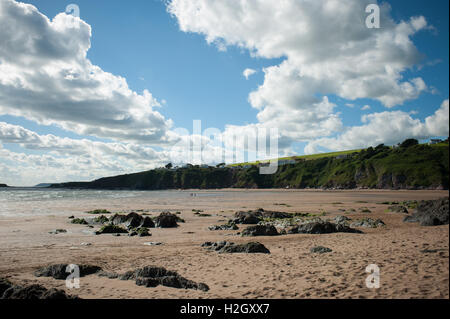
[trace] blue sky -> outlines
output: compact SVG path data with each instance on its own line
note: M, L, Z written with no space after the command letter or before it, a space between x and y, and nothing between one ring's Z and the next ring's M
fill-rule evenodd
M270 117L262 121L261 109L252 106L248 95L270 79L261 69L280 66L284 61L296 59L282 54L274 58L269 58L273 53L261 54L257 57L251 55L248 45L253 39L253 35L235 35L212 24L209 31L199 31L195 21L181 20L185 13L168 14L165 2L157 0L141 1L80 0L76 1L33 0L24 2L34 5L39 11L50 19L63 12L68 4L74 3L80 7L80 18L92 27L91 47L87 52L87 59L104 71L126 79L129 89L140 94L147 90L161 103L161 107L154 107L155 111L174 123L172 128L182 127L192 131L192 120L201 119L203 127L215 127L224 132L227 125L245 126L270 122ZM348 99L349 91L324 92L330 102L335 104L333 111L327 111L330 117L337 115L341 124L330 124L323 119L317 126L334 126L325 133L306 138L301 134L285 134L291 146L286 152L302 154L306 151L305 146L315 144L309 150L322 151L333 150L330 145L354 146L339 137L346 131L364 124L362 116L376 113L400 111L410 115L409 123L416 119L424 122L435 113L448 98L449 74L448 1L436 0L425 3L419 0L410 1L390 0L391 10L390 14L395 23L408 22L412 17L423 16L427 22L427 27L410 36L412 43L423 56L422 60L400 67L401 79L396 79L399 83L416 78L422 78L428 87L413 98L405 98L397 105L386 107L385 100L362 94L356 100ZM0 111L0 122L20 127L42 136L51 135L76 140L83 139L103 143L129 143L115 135L88 133L93 130L72 130L70 124L60 125L55 121L48 125L25 112L19 115ZM46 147L26 147L21 143L11 142L5 138L0 144L5 149L18 154L45 156L50 150ZM214 44L208 43L204 38L209 35L213 38L219 35L227 45L226 51L222 51ZM279 106L269 93L260 91L268 110ZM143 166L130 164L126 167L111 169L111 173L139 170ZM248 68L256 70L255 74L246 79L242 72ZM149 146L158 151L164 149L164 144L157 143ZM48 174L47 179L63 179L68 176ZM93 175L82 177L88 179L110 171L104 169ZM368 137L363 146L369 146L377 141ZM132 140L136 145L147 146L145 142ZM11 163L11 159L4 157L0 163ZM263 51L262 44L256 43L255 49ZM58 159L68 155L51 153ZM240 48L235 42L236 37L243 43ZM187 32L180 31L183 22ZM393 138L386 143L399 142ZM304 53L300 47L299 56ZM294 36L288 41L296 41ZM280 82L280 87L287 84ZM9 180L5 173L4 180ZM174 7L183 1L179 0ZM0 183L2 178L0 169Z
M176 126L192 129L192 120L201 119L206 127L216 127L222 130L226 124L242 125L254 122L257 112L248 104L248 94L264 81L264 74L260 71L247 81L241 74L244 69L251 68L260 70L264 67L279 64L282 58L276 59L252 58L247 50L231 47L225 52L221 52L213 45L206 44L203 35L184 33L179 30L176 20L169 15L163 2L159 0L133 1L129 4L122 1L98 0L75 1L80 8L81 18L90 24L93 30L92 46L88 53L89 59L106 71L125 77L132 89L140 92L144 89L149 89L156 98L168 101L161 111L166 117L173 119ZM439 94L424 94L416 100L407 102L400 109L409 111L418 110L417 118L422 119L432 114L443 99L448 97L449 79L448 75L449 61L448 11L449 1L434 0L426 4L421 0L406 1L396 0L391 2L393 17L399 20L407 20L410 16L424 15L436 31L417 34L413 41L424 56L423 64L436 63L421 70L411 70L411 74L424 77L428 83L438 89ZM50 17L65 11L66 7L74 1L34 0L25 2L33 4L43 13ZM346 108L344 101L338 108L345 113L344 124L351 125L359 124L361 115L368 112ZM363 99L354 104L362 106L369 104L373 106L372 110L380 110L384 108L380 103ZM55 133L74 135L57 129ZM42 128L40 132L46 132L46 128Z

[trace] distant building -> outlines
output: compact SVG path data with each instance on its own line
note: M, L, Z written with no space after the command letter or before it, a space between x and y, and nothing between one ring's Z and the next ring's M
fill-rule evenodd
M294 159L286 159L288 160L284 159L286 160L279 160L278 163L279 166L294 164L296 164L296 160Z
M443 142L441 139L431 139L429 143L429 145L432 145L437 144Z

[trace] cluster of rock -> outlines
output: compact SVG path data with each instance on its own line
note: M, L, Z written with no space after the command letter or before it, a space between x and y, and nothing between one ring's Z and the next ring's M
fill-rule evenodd
M287 231L288 234L319 234L340 233L362 233L362 231L355 229L351 228L346 222L334 222L321 220L320 217L316 219L303 222L296 226L290 228Z
M292 218L294 216L291 214L282 212L270 211L265 211L264 209L260 208L261 209L246 211L247 212L242 211L236 212L233 220L231 221L237 224L257 224L265 219L265 218L278 219Z
M422 201L418 203L416 209L411 215L404 218L404 222L418 222L421 226L426 226L449 225L449 198L448 197L435 200Z
M176 215L169 212L163 212L158 216L154 218L147 216L143 216L134 212L127 214L115 214L108 218L107 216L103 215L93 218L88 218L84 219L80 218L74 218L71 215L72 223L74 224L91 225L102 225L102 227L94 233L98 235L103 234L127 234L130 236L141 236L139 237L151 236L149 229L157 227L164 228L173 228L178 227L178 222L183 222L185 221Z
M127 272L123 274L119 274L104 272L100 272L98 275L112 279L129 280L135 280L136 285L148 287L156 287L160 285L173 288L184 289L191 289L204 291L208 291L209 287L203 283L197 283L181 276L176 272L168 270L162 267L151 266L147 266L142 268Z
M201 246L206 249L219 252L220 253L259 253L270 254L270 251L262 244L258 242L250 242L243 244L237 244L230 242L224 241L219 242L206 242Z
M241 232L241 236L245 237L264 236L276 236L280 235L280 234L275 227L276 226L270 225L253 225L255 226L250 226L245 229Z
M36 285L25 286L15 285L6 279L0 278L0 299L25 299L29 300L44 299L78 299L78 296L73 296L67 295L63 290L53 289L47 289L40 285L34 284Z

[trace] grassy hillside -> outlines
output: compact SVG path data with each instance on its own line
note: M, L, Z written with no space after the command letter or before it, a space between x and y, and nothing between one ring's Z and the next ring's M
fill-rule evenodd
M224 188L337 188L354 188L358 187L377 188L413 189L428 188L441 188L448 189L449 179L449 147L447 142L435 145L415 145L393 148L381 145L375 148L353 151L323 154L311 157L297 157L295 164L284 165L279 167L277 173L270 175L261 175L256 165L246 168L231 166L220 168L211 167L203 168L197 166L177 169L157 169L139 173L106 178L87 183L76 183L56 184L51 187L91 188L100 189L139 189L146 190L199 188L203 189Z

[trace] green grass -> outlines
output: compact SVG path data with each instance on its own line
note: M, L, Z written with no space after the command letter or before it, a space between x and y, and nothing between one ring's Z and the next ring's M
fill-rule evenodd
M296 156L277 158L279 159L271 159L280 161L285 160L311 160L324 158L335 157L343 155L347 155L355 153L358 153L362 151L362 149L359 149L355 150L350 150L337 152L321 153L309 155ZM250 165L256 165L261 164L268 163L272 160L266 160L262 161L248 162L242 163L238 163L226 165L229 167L245 166Z

